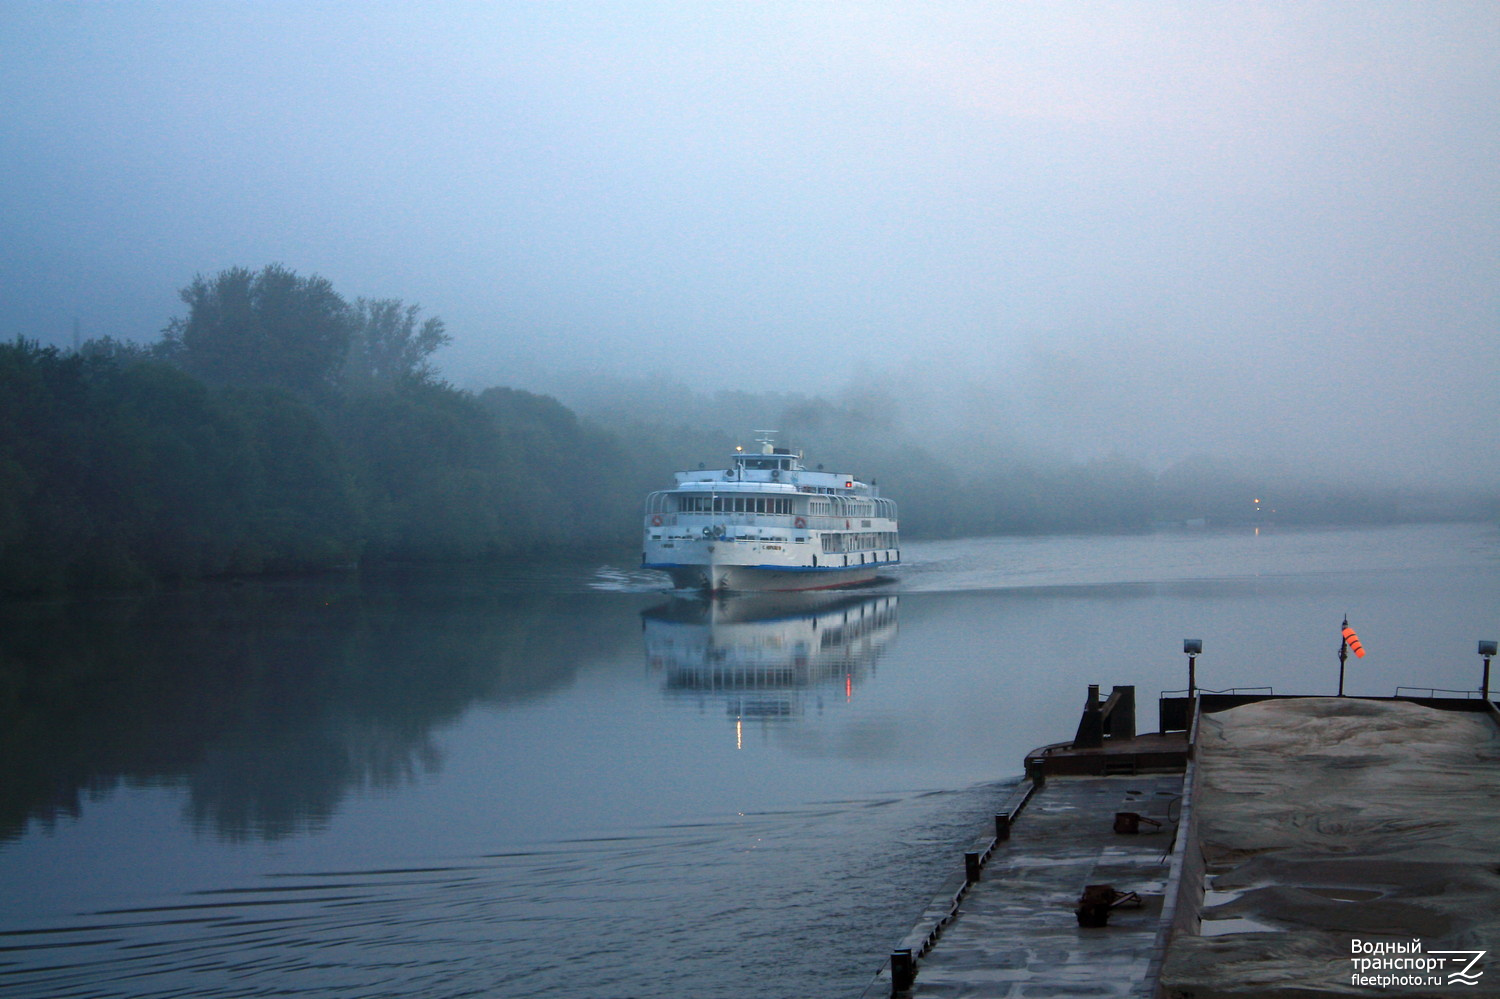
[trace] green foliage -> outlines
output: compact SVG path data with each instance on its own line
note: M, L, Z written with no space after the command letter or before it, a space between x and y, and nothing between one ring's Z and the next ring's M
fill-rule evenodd
M556 399L515 389L491 387L477 397L499 431L501 451L509 457L512 487L506 498L508 510L529 546L588 547L620 539L613 525L635 525L644 493L632 487L631 458L612 435L587 425Z
M246 568L294 570L356 563L361 552L363 531L359 513L360 503L352 478L346 473L341 452L318 413L293 397L279 392L250 390L225 395L241 423L250 446L254 476L246 534L248 542L240 557Z
M315 412L287 394L268 392L213 390L188 374L155 360L120 364L104 351L67 355L23 340L0 346L0 593L45 592L72 588L138 586L157 580L279 568L306 568L348 563L358 555L357 502L335 446Z
M190 310L186 319L174 319L166 331L166 351L188 371L212 385L237 385L282 388L308 397L321 397L332 390L349 349L351 320L350 308L324 277L300 277L281 265L271 264L256 272L236 266L209 279L199 274L179 295Z
M406 306L398 299L372 299L358 298L351 309L350 343L342 375L346 391L368 391L376 387L389 387L406 380L428 380L433 376L429 356L451 341L442 319L431 317L418 324L419 306Z
M434 379L428 358L449 340L441 322L393 299L343 301L323 278L302 278L274 264L257 272L238 267L194 282L181 293L190 313L170 326L159 343L144 347L104 338L69 354L22 340L0 347L0 593L50 592L73 588L151 585L152 581L237 573L320 569L379 559L442 560L502 557L545 547L588 546L630 537L641 495L628 458L612 435L588 426L553 398L497 388L475 396Z
M469 394L426 382L412 382L347 399L339 416L339 431L366 504L368 553L376 558L476 558L505 551L509 546L504 520L507 473L505 456L498 450L498 430Z

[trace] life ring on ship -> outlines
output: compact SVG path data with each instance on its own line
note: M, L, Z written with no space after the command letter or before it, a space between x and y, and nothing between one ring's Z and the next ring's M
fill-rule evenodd
M653 515L651 519L651 526L658 527L662 525L662 517L659 515Z
M806 521L804 517L798 516L794 520L794 527L798 529L802 529L806 527Z

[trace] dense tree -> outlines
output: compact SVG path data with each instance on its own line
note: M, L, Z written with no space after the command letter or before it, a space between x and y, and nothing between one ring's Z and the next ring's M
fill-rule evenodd
M554 398L511 388L488 388L477 399L496 424L502 448L510 463L509 505L533 545L590 546L620 540L632 540L643 496L632 455L615 436L588 424Z
M185 318L174 319L165 332L165 350L188 371L211 384L277 387L308 397L326 396L334 387L348 353L352 310L324 277L305 277L274 263L254 272L236 266L208 279L199 274L179 295L190 310Z
M420 308L415 305L405 305L398 299L372 299L358 298L351 309L349 347L343 370L343 379L346 391L367 391L376 386L390 386L404 380L427 380L433 376L429 356L451 341L442 319L430 317L418 323Z
M147 359L120 364L107 349L68 354L21 341L0 346L0 593L52 591L76 587L139 585L158 579L341 564L355 559L362 530L357 499L337 447L313 409L286 393L272 390L215 390L175 367Z
M514 533L506 519L507 500L500 495L508 476L508 456L500 449L497 428L470 395L439 384L417 382L348 399L341 412L339 431L366 504L368 551L374 557L411 559L434 558L474 558L505 552Z
M364 532L359 496L339 446L317 412L294 397L276 390L238 390L225 397L243 427L253 455L252 504L240 560L259 568L281 570L354 564L359 558Z

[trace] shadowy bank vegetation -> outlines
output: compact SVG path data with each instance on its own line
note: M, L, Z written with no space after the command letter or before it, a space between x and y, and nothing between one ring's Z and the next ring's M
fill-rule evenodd
M999 533L1145 530L1162 523L1370 522L1431 516L1392 490L1342 490L1253 479L1232 466L1196 457L1157 474L1124 458L1072 463L1045 460L1011 448L960 441L940 444L897 431L895 407L873 395L834 402L798 396L723 392L709 397L661 385L632 393L594 392L576 404L588 419L551 397L511 388L463 391L437 378L429 358L450 339L441 321L395 299L346 301L327 281L274 266L198 277L180 293L187 310L149 346L103 338L66 352L22 339L0 346L0 594L148 586L162 580L330 568L372 561L490 559L634 545L642 495L669 482L669 471L703 460L715 465L769 419L781 442L807 448L809 462L878 478L884 492L900 500L907 536L949 537Z
M436 378L428 358L449 339L441 322L395 300L343 300L325 280L273 266L198 278L181 293L189 314L170 323L159 341L145 347L104 338L67 353L23 340L0 346L0 593L148 585L156 580L328 568L369 560L489 558L598 542L595 525L625 524L640 502L618 482L624 463L612 436L591 428L552 398L510 389L462 392Z

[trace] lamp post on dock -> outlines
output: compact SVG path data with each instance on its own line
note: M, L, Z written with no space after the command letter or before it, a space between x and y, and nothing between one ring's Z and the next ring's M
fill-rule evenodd
M1490 683L1490 668L1491 658L1497 654L1497 642L1492 640L1479 640L1478 645L1478 654L1483 657L1483 669L1481 691L1483 699L1487 701L1490 699L1489 689Z
M1188 657L1188 693L1190 701L1196 697L1195 663L1197 655L1202 653L1202 639L1184 639L1183 650Z

